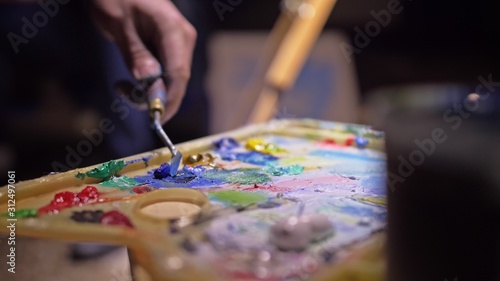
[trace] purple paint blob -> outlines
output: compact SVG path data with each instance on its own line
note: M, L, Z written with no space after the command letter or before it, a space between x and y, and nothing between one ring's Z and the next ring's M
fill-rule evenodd
M213 144L219 152L220 151L225 151L233 149L239 147L239 145L238 141L233 138L225 137L227 138L221 138L221 139L214 142L213 143Z

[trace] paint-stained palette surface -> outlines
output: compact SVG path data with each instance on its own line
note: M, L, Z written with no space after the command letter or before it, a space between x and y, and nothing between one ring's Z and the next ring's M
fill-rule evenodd
M8 210L9 198L5 187L0 189L1 211L6 218L17 219L18 234L78 241L98 241L125 244L135 253L137 262L147 270L154 280L189 280L201 277L205 280L291 280L313 277L317 271L338 261L340 252L348 252L350 247L384 228L386 221L385 190L385 159L382 134L364 126L333 123L311 120L282 120L178 145L185 156L183 167L175 177L168 176L168 152L161 150L121 160L116 160L97 166L21 183L17 186L15 215ZM299 249L288 250L280 247L270 239L270 229L280 219L296 216L300 217L322 214L333 226L333 231Z

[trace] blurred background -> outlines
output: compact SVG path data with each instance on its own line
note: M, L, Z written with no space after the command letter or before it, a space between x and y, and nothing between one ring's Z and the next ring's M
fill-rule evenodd
M292 89L286 93L275 112L275 118L312 118L374 125L377 129L385 129L384 120L390 104L409 92L416 104L424 100L433 103L435 96L418 94L472 92L480 83L479 76L500 82L500 61L498 51L500 43L498 1L446 0L439 1L423 0L401 1L396 13L390 13L390 19L380 16L396 1L380 0L339 0L323 32ZM0 171L15 170L18 180L35 178L54 172L82 167L159 148L161 144L150 128L147 113L136 111L114 92L114 83L121 79L131 79L117 48L103 38L92 24L84 1L73 1L61 6L59 11L24 44L20 44L17 54L6 36L11 32L21 34L23 16L31 20L34 14L42 10L38 3L13 4L1 0L0 9L0 145ZM244 0L222 12L217 7L226 0L176 0L176 4L198 31L198 40L194 57L191 82L180 111L164 128L175 143L237 128L244 124L257 94L253 88L256 67L263 53L266 39L280 12L280 0ZM91 260L85 264L68 261L67 256L92 256L104 249L71 251L65 243L49 242L54 254L48 260L41 244L35 240L26 240L29 247L19 253L38 252L37 256L28 257L25 263L38 263L48 277L36 280L54 280L70 271L79 272L89 280L126 280L124 251L117 257L100 260L120 262L110 274L109 265ZM106 118L111 120L114 129L109 133L100 132L99 123ZM86 274L87 266L93 266L95 275ZM62 269L55 270L48 264L60 264ZM87 139L91 144L90 148L81 145ZM2 182L6 182L6 173L1 173ZM113 107L121 108L118 115Z

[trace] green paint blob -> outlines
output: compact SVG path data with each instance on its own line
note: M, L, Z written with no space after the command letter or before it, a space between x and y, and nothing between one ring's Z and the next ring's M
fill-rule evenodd
M80 172L78 172L75 176L75 178L80 178L78 179L84 180L85 176L85 174Z
M123 169L125 165L123 160L116 161L112 160L99 166L85 173L87 175L85 176L101 179L107 180L117 175L117 173Z
M275 176L290 175L297 175L301 174L304 170L304 167L299 165L284 166L268 165L263 170L268 173Z
M236 170L209 170L204 173L203 177L207 179L218 180L225 182L234 184L247 185L260 184L270 182L271 178L266 174L259 171L259 169L238 169Z
M214 200L231 205L248 205L260 203L266 201L267 199L265 195L255 192L251 192L231 190L215 192L209 192L209 197Z
M118 177L114 177L106 181L100 183L102 186L119 188L121 190L126 190L139 185L140 183L134 179L126 176L122 176Z
M28 218L37 217L38 213L39 212L35 209L21 209L23 210L18 210L14 212L8 212L4 213L1 215L2 217L15 218Z

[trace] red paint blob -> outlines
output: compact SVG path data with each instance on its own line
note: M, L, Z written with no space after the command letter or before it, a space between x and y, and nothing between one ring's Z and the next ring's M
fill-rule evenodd
M350 138L346 139L345 144L347 146L352 146L354 144L355 138L353 137L348 137Z
M147 186L137 186L132 188L132 191L137 194L141 194L149 192L155 189Z
M325 139L325 140L318 142L317 145L321 147L342 147L345 146L334 141L336 140L330 139Z
M327 139L323 141L323 144L330 145L334 145L337 143L332 139Z
M55 214L64 209L69 208L75 206L80 206L86 204L97 202L99 195L100 195L96 187L88 186L81 191L77 193L73 192L65 191L54 194L54 199L47 205L39 209L38 212L40 214Z
M87 201L92 199L96 199L99 197L99 193L96 187L92 186L88 186L76 195L83 201Z
M100 223L106 225L115 225L124 226L128 227L133 228L133 226L128 218L123 214L118 211L115 210L104 213L101 218Z

